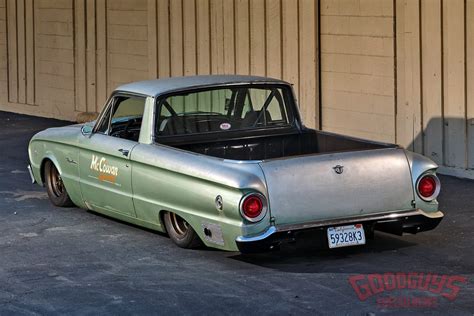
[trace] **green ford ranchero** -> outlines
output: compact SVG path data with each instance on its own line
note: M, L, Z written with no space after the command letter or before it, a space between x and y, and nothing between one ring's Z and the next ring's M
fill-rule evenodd
M368 141L306 128L301 122L291 85L283 81L253 76L195 76L145 81L123 85L113 92L96 122L45 130L35 135L29 145L30 170L33 181L44 185L53 204L60 206L77 206L165 233L180 247L191 248L203 245L226 250L247 252L273 249L282 243L300 238L313 238L316 244L325 244L330 248L366 244L366 237L372 237L375 229L395 234L415 233L435 228L443 217L436 200L441 185L436 175L437 165L423 156L409 152L396 145Z

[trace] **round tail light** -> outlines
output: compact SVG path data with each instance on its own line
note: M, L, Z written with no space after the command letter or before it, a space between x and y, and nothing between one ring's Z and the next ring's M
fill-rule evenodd
M438 178L433 174L427 174L429 175L424 175L420 177L417 183L417 188L418 194L420 198L426 201L431 201L435 199L438 195L440 190L440 182Z
M240 211L242 216L247 220L251 222L257 222L261 220L265 216L267 208L266 198L262 195L257 193L252 193L243 197L240 204Z

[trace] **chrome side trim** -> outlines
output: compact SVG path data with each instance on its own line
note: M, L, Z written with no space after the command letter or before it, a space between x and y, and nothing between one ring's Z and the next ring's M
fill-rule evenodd
M285 225L279 226L270 226L266 231L259 235L250 237L240 236L236 238L236 242L251 242L260 241L267 238L273 234L279 232L284 232L288 231L329 226L334 226L359 222L373 221L375 220L380 221L387 220L387 221L399 218L421 215L430 218L440 218L445 215L440 211L432 212L426 212L420 209L412 209L414 210L402 211L397 211L388 213L386 212L354 217L327 220L310 222L309 223Z
M28 164L27 168L30 176L31 178L32 184L36 183L36 180L35 179L30 165Z

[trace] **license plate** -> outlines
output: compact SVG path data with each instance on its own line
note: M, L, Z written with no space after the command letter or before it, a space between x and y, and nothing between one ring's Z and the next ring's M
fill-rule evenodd
M327 229L327 233L329 248L334 248L350 246L358 245L362 245L366 243L364 229L362 224L358 224L354 225L351 225L334 227L330 227Z

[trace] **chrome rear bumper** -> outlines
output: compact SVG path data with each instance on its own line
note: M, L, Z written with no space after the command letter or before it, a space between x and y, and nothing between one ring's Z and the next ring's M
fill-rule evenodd
M441 211L431 212L426 212L420 209L412 209L414 210L378 213L354 217L317 221L299 224L295 224L275 226L271 226L264 232L258 235L252 236L240 236L236 238L236 244L241 252L257 252L269 250L280 244L286 240L295 240L295 237L298 233L313 230L324 230L328 227L344 225L354 223L363 223L366 229L383 231L392 234L401 235L404 233L416 233L433 229L438 225L444 216Z

